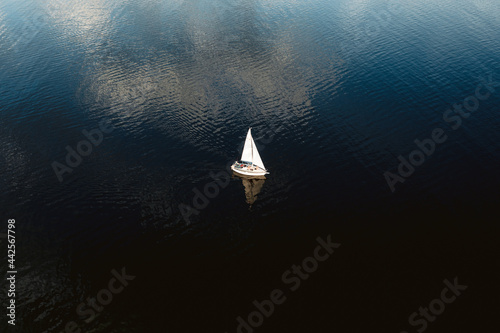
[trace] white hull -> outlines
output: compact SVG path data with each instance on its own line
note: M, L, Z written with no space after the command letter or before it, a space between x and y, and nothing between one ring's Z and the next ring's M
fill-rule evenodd
M232 170L236 173L241 175L250 176L263 176L267 174L269 174L270 173L266 171L260 168L261 167L254 166L239 168L235 166L239 164L238 163L234 163L231 167Z

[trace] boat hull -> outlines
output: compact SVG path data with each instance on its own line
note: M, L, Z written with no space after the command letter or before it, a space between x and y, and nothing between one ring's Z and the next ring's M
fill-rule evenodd
M267 174L269 174L270 173L266 171L257 167L256 170L253 170L247 167L241 168L242 167L237 167L238 163L234 163L231 167L232 170L237 174L247 176L263 176Z
M232 174L232 178L235 178L245 180L265 180L267 179L265 175L244 175L233 171Z

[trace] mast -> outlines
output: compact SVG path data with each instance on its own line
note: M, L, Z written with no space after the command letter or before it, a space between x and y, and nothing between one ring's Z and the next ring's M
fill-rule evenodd
M253 147L254 143L253 140L253 136L251 140L252 155L251 155L252 157L251 162L252 167L253 165L253 159L254 161L253 156ZM251 126L250 129L251 131Z

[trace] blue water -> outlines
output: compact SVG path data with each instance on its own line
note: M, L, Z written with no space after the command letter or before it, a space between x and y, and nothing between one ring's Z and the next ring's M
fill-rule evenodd
M391 1L306 0L302 1L204 0L77 1L3 0L0 4L0 204L2 220L17 219L18 332L61 332L67 322L74 320L83 332L128 332L161 331L184 332L236 332L238 316L251 312L253 299L264 299L280 282L281 273L314 250L316 237L330 235L343 246L336 262L329 262L317 274L260 327L258 332L409 331L408 315L440 294L442 280L459 275L478 283L491 273L490 257L499 250L496 240L500 153L500 2L491 0ZM107 285L111 270L125 266L138 278L89 324L75 314L77 305ZM265 181L250 181L228 176L228 164L239 158L249 126L269 174ZM471 285L461 311L453 304L428 331L457 332L470 326L492 329L484 318L480 324L466 318L474 304L484 304L481 291L473 294ZM399 156L408 161L419 140L431 139L436 128L443 142L428 145L428 154L415 152L413 172L398 174ZM450 110L467 100L462 115ZM205 200L196 198L215 182ZM94 133L92 145L82 131ZM487 310L476 309L476 315L487 317ZM7 272L6 258L0 266Z

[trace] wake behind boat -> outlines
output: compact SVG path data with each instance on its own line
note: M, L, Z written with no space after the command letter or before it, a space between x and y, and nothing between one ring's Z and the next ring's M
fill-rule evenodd
M240 161L235 161L231 167L234 172L240 175L249 176L264 176L265 174L269 174L263 163L254 141L251 134L251 128L249 128L246 138L242 154Z

